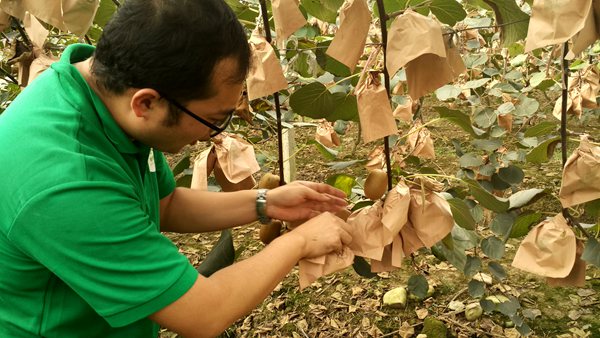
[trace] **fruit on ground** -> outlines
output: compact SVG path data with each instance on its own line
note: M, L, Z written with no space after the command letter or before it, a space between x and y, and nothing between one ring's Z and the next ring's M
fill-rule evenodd
M478 303L473 303L466 306L465 312L465 316L468 321L474 321L479 318L480 318L483 312L481 305L477 302Z
M390 307L395 308L401 308L406 305L407 297L407 290L403 287L397 287L385 293L383 297L383 304Z

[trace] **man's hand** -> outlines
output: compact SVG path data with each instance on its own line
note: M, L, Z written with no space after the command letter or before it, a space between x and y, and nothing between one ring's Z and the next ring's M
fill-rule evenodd
M292 231L283 236L295 237L301 240L302 246L302 258L311 258L320 256L334 252L341 252L343 248L351 243L353 232L351 226L338 217L330 213L326 212L305 222L297 227Z
M318 215L323 212L328 211L334 213L338 211L346 206L345 195L342 191L323 183L318 183L303 181L296 181L268 191L267 198L266 212L269 217L276 219L287 221L293 221L309 219Z

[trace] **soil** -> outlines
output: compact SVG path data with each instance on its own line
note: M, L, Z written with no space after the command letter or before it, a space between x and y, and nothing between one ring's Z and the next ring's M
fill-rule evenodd
M422 331L425 317L434 317L443 322L448 329L448 337L518 337L519 333L508 325L506 317L496 313L484 315L474 322L468 322L463 314L449 309L450 301L460 301L466 305L479 300L469 296L467 285L470 280L448 263L438 259L428 250L420 250L412 261L406 260L402 268L370 279L359 276L352 268L323 277L306 289L299 291L297 267L293 270L260 305L247 316L235 323L220 337L414 337ZM543 278L512 268L510 264L520 241L512 238L507 244L508 249L502 262L508 274L506 279L487 286L487 294L508 294L519 298L526 322L532 329L531 337L600 337L600 271L595 267L588 267L585 288L550 288ZM364 179L367 170L360 164L338 171L332 170L314 145L305 146L314 136L314 127L296 127L297 151L296 155L297 179L323 182L333 174L344 173ZM429 127L435 142L436 159L421 163L448 175L455 175L458 169L452 138L459 139L463 146L468 147L468 139L460 128L441 120ZM383 294L396 287L406 285L410 276L414 274L416 269L426 272L429 283L435 285L435 294L423 300L410 299L405 307L399 309L386 307L382 303ZM560 186L561 172L560 148L550 162L541 165L526 165L525 180L521 188L544 187L556 194ZM204 258L219 237L219 232L193 235L167 234L189 258L195 266ZM249 257L265 246L258 240L259 226L254 223L233 229L234 243L239 260ZM358 128L356 124L351 124L339 148L338 161L365 159L376 144L357 144ZM277 146L273 137L255 146L256 151L269 159L263 166L263 170L256 175L257 180L266 171L276 171ZM552 214L561 210L555 197L545 197L534 204L533 208ZM590 124L578 125L574 129L584 129L593 135L600 135L599 120L593 120ZM478 226L478 232L483 235L488 231L489 215ZM177 337L171 332L163 329L160 338ZM188 149L196 154L204 145ZM485 263L487 259L480 253L473 253L479 255ZM179 156L173 156L169 159L174 163Z

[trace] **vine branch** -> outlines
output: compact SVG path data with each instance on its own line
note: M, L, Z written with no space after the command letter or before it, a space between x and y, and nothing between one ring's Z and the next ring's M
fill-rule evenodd
M281 107L279 97L279 92L273 93L275 106L277 122L278 153L278 160L279 174L280 178L279 185L281 186L285 184L284 169L283 149L282 124L282 120ZM261 14L263 21L264 29L265 33L265 37L268 43L272 42L271 32L269 24L268 11L267 12L266 0L259 0L260 4Z
M568 146L567 121L568 90L569 88L569 61L565 59L568 52L568 43L564 43L563 47L562 62L563 71L562 84L561 121L561 141L562 165L563 171L568 159L567 146ZM590 234L584 229L581 225L570 213L568 208L563 208L562 213L569 224L578 228L587 238L591 238Z
M377 0L377 5L379 14L383 53L383 64L384 82L388 98L388 100L391 100L390 89L390 79L386 64L387 54L386 52L387 48L387 31L386 20L387 16L385 12L384 4L383 0ZM389 136L384 136L384 151L387 171L388 187L388 191L393 188L392 183L392 174L391 161L389 140Z

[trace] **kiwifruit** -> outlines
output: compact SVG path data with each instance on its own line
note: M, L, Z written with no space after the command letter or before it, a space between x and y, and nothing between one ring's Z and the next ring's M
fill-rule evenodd
M280 177L271 173L265 173L260 179L258 184L258 188L263 189L273 189L279 187L279 185Z
M343 221L347 221L348 217L350 216L352 212L349 210L344 208L335 213L335 217L336 216L343 220Z
M260 240L265 244L268 244L276 238L280 236L282 227L282 222L278 220L275 220L268 224L262 224L260 229L259 236Z
M377 200L381 198L387 190L387 173L380 169L375 169L370 171L366 179L364 186L364 192L366 197L372 200Z

